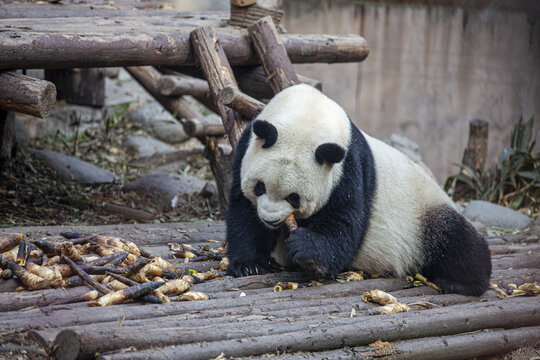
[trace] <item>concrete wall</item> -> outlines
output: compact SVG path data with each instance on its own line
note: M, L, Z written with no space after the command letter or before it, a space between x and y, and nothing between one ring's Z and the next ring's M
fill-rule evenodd
M449 175L457 171L455 164L461 161L468 134L468 120L476 117L490 120L489 151L488 163L494 161L503 147L507 146L512 126L522 114L527 119L534 114L536 121L536 129L540 128L540 19L530 14L492 8L477 10L437 6L386 4L364 1L295 1L284 1L284 25L290 33L360 34L369 41L371 52L367 59L359 64L317 64L295 65L300 74L322 80L324 92L339 102L361 129L377 137L386 137L393 133L402 134L418 142L425 161L441 182Z

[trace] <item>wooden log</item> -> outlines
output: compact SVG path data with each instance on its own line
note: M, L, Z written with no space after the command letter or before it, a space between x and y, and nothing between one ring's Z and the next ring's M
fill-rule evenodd
M190 95L196 97L204 97L208 98L210 95L210 90L207 81L186 75L182 76L174 75L162 75L158 81L158 87L161 94L167 96L173 96Z
M193 119L187 119L183 124L184 131L190 136L200 137L203 136L221 136L225 134L225 130L222 123L221 118L214 114L209 115L199 119L191 118Z
M223 25L223 19L228 18L228 13L224 12L211 11L203 12L181 12L168 10L146 9L141 13L140 7L143 3L132 3L128 5L121 5L116 2L113 4L90 2L80 3L64 3L60 6L55 3L41 3L29 2L21 3L4 1L0 10L0 19L13 18L84 18L101 17L105 18L116 17L122 17L147 16L176 19L177 18L182 18L183 22L189 22L197 20L201 22L206 22L210 25L218 26Z
M230 308L225 311L219 308L206 313L195 313L157 318L151 320L125 320L120 328L103 324L91 324L84 326L71 326L65 330L61 328L35 331L33 335L41 343L48 343L52 349L62 348L62 343L74 343L78 349L73 358L87 358L97 352L104 352L135 345L139 349L161 346L185 344L203 341L216 341L266 335L270 325L273 334L278 334L311 329L316 322L318 328L328 328L349 323L351 309L358 311L369 309L378 306L370 303L358 302L358 297L347 298L315 299L307 301L294 302L270 303L266 306L242 307L240 312ZM438 305L445 306L470 302L477 298L456 295L403 298L402 301L408 303L417 303L422 300ZM239 315L247 315L254 312L263 316L248 318L232 317ZM57 339L54 344L46 339ZM170 337L171 331L179 336ZM68 353L66 348L60 353ZM291 323L290 318L294 317L295 321ZM273 319L270 324L266 318ZM302 308L302 312L298 313L298 308Z
M103 359L156 359L166 357L176 358L180 356L195 360L217 357L223 352L226 357L234 357L251 356L277 352L318 351L345 347L367 345L377 340L390 341L423 337L450 335L490 328L510 328L518 326L535 326L540 320L540 304L535 298L496 300L490 302L459 305L447 308L439 308L416 312L401 313L390 316L379 316L341 319L343 324L333 326L331 331L325 328L317 328L287 333L220 341L202 342L177 346L164 347L157 351L118 352L113 354L103 355Z
M166 316L183 314L200 311L206 311L210 308L216 308L216 313L227 314L223 309L235 308L235 312L245 314L252 311L251 307L245 305L261 302L276 302L275 306L282 309L282 305L275 299L294 299L309 296L314 298L321 297L334 297L338 294L344 296L352 294L359 295L366 291L376 288L386 291L398 290L402 288L406 282L398 279L377 279L366 281L361 284L353 284L349 283L299 289L294 291L272 292L266 294L264 300L256 300L249 296L239 297L239 292L229 292L230 296L226 298L186 304L184 303L172 302L165 307L156 307L148 304L144 308L120 306L96 310L92 308L85 310L85 317L81 317L79 312L74 310L61 308L47 313L33 312L22 314L15 312L3 314L3 326L7 329L14 329L27 326L30 319L32 320L33 328L42 328L50 326L59 327L82 325L91 323L112 322L121 317L125 320L154 318ZM202 284L198 284L193 287L198 290Z
M57 70L51 69L45 70L45 79L51 82L56 86L57 92L57 98L60 100L65 100L70 103L85 105L96 107L103 107L105 104L105 68L73 68L75 69Z
M225 87L220 91L218 99L222 104L227 106L233 110L243 115L249 119L254 119L264 108L264 104L256 99L253 98L247 95L242 92L237 88L231 87Z
M270 325L266 320L256 319L230 322L230 316L223 316L223 322L209 315L214 321L211 325L200 319L191 320L187 317L163 318L150 322L146 321L124 322L123 328L91 325L87 326L72 327L66 330L57 329L37 331L32 337L44 339L39 343L45 343L45 339L56 338L52 347L59 355L58 359L84 359L89 358L97 352L101 353L131 346L136 346L139 350L144 348L194 343L203 341L207 342L267 335L271 325L271 334L280 334L308 330L317 322L317 328L326 328L349 323L350 309L354 307L358 310L371 308L376 305L361 302L355 307L356 299L352 299L341 307L332 306L330 298L325 304L316 308L315 316L304 313L298 314L297 308L291 307L285 316L276 318L276 313L268 313L268 317L274 319ZM69 344L76 348L68 358L61 354L70 354L70 349L65 346ZM327 317L330 313L334 315L334 319ZM290 321L291 316L295 316L295 322ZM169 335L173 332L178 335L173 337ZM411 298L405 301L412 301L419 299Z
M284 46L272 20L270 17L265 17L252 25L247 29L254 48L260 59L267 76L267 81L275 94L286 88L300 82L297 77L291 62Z
M522 253L513 253L515 254L510 254L492 255L492 264L493 270L502 270L511 268L514 269L537 268L540 268L540 254L532 253L534 254Z
M247 94L257 99L268 99L272 98L274 94L271 87L269 85L266 80L267 76L262 66L258 66L254 67L236 67L232 69L239 84L240 89ZM297 77L300 82L314 87L322 91L322 84L320 81L298 74Z
M313 360L334 359L355 358L360 354L365 358L387 358L403 360L429 360L433 359L444 360L470 359L507 353L522 347L531 346L538 346L538 334L540 327L532 326L506 330L494 330L440 337L429 337L419 339L391 342L392 348L384 352L372 347L358 347L326 351L308 354L280 354L280 360ZM255 359L249 357L245 359Z
M271 87L266 83L267 76L262 66L233 66L233 72L241 90L245 93L259 100L272 98L274 94ZM190 76L198 78L204 78L204 74L194 67L181 66L181 67L164 68L160 71L175 73L189 74ZM322 84L320 81L304 76L297 74L298 79L303 83L310 85L322 91Z
M85 19L85 27L80 27L80 18L20 19L0 19L0 31L8 41L0 42L0 69L27 68L75 68L98 67L155 65L170 66L195 65L195 58L190 46L189 34L196 27L192 25L175 26L175 19L139 16L130 18L91 18ZM369 52L366 41L359 35L295 35L287 34L280 37L293 63L320 62L351 62L362 61ZM250 45L246 30L219 27L216 31L229 61L233 65L254 65L260 63ZM51 29L62 29L62 32L52 32ZM159 22L164 25L152 25Z
M56 88L51 82L43 80L37 79L13 72L4 72L0 74L0 109L8 110L30 115L41 118L45 118L50 112L56 101Z
M16 148L15 123L15 117L14 113L0 109L0 163L11 160L15 156Z
M155 215L146 211L130 208L130 207L113 204L104 204L104 209L110 213L119 215L125 219L130 220L135 220L139 222L147 222L151 221L155 219Z
M38 291L28 291L17 293L0 293L0 312L13 311L29 307L43 307L58 301L67 299L74 296L80 295L92 290L92 288L85 286L78 286L80 287L68 288L61 288L49 289Z
M474 170L477 169L483 171L487 156L489 123L487 120L477 119L472 119L469 123L469 134L468 143L464 153L462 163Z
M228 111L223 105L219 104L218 99L220 91L225 87L239 88L235 79L228 60L224 51L213 28L209 27L199 27L191 33L190 37L194 52L199 63L208 82L211 94L218 107L228 139L234 151L246 125L242 118L232 111Z
M262 18L268 16L270 16L276 27L279 25L283 16L283 10L277 10L265 7L255 4L248 6L238 6L231 4L230 14L230 18L228 22L228 26L237 26L246 28Z
M246 7L255 4L257 0L231 0L230 2L232 6L242 7Z

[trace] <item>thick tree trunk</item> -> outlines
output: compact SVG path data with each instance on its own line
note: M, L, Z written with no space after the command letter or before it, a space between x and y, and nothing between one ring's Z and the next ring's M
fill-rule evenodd
M4 72L0 74L0 109L8 110L35 116L41 118L45 118L50 112L56 101L56 89L53 83L43 80L37 79L13 72ZM2 51L0 51L0 57L2 57Z
M45 70L45 79L52 82L56 85L59 100L63 99L71 103L99 107L103 107L105 103L105 70L102 68L77 68L65 70Z
M251 25L248 29L249 34L254 48L260 59L267 76L267 81L275 94L288 87L300 83L289 58L279 35L271 18L266 17Z
M72 68L155 65L172 66L195 65L195 58L190 45L189 34L197 25L179 25L186 20L172 17L140 17L107 18L86 18L85 26L81 28L79 18L21 19L0 19L0 31L8 41L0 42L0 69L27 68ZM293 63L321 62L326 63L363 61L369 52L365 39L357 35L297 35L287 34L280 37ZM219 27L216 31L231 65L254 65L260 63L250 45L246 30ZM62 29L62 32L52 32L51 29Z

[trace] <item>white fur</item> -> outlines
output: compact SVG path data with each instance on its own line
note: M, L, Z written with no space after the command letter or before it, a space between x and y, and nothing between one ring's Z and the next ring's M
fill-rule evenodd
M336 143L346 150L350 141L350 123L346 114L340 106L317 90L307 85L297 85L281 91L267 104L257 119L267 121L276 127L278 134L276 143L269 148L263 149L264 140L258 139L253 133L242 162L241 171L241 187L244 195L256 205L259 217L268 222L283 221L286 216L292 213L299 218L306 218L318 211L327 201L332 189L338 182L342 172L342 164L329 165L316 163L315 152L318 146L325 143ZM300 209L295 209L284 199L290 194L294 192L300 195ZM265 182L266 194L257 198L254 193L254 187L258 181Z
M423 215L427 209L436 205L447 204L453 206L452 202L435 181L423 168L416 164L401 152L382 142L363 133L372 151L374 158L377 183L375 196L372 203L372 211L367 232L361 250L351 265L354 268L361 269L374 273L392 272L397 276L403 276L412 271L417 271L423 262L422 255L421 223Z

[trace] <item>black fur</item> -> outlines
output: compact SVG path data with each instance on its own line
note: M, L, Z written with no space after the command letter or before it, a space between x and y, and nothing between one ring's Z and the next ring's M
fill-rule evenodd
M268 122L264 120L255 120L253 127L253 131L258 138L266 140L265 141L261 148L267 148L272 146L277 140L278 135L277 130L273 125Z
M454 293L479 296L488 289L492 265L488 245L484 239L464 217L448 205L442 205L428 210L423 219L423 234L424 266L421 273L440 287L444 293Z
M375 174L373 158L366 140L357 128L351 123L351 142L343 166L343 173L340 181L334 189L326 205L308 219L298 219L299 228L290 234L286 242L286 251L295 263L312 272L317 276L333 277L347 267L359 251L367 228L370 211L370 206L375 190ZM269 269L270 254L274 247L281 230L272 230L264 226L258 217L256 208L241 192L240 166L251 137L251 125L244 132L237 147L233 169L233 179L229 199L229 205L226 217L227 227L228 251L230 262L228 273L234 276L241 276L265 272Z
M316 161L322 166L325 161L329 164L335 164L340 162L344 159L345 155L345 150L338 145L333 143L326 143L317 147L315 154Z

